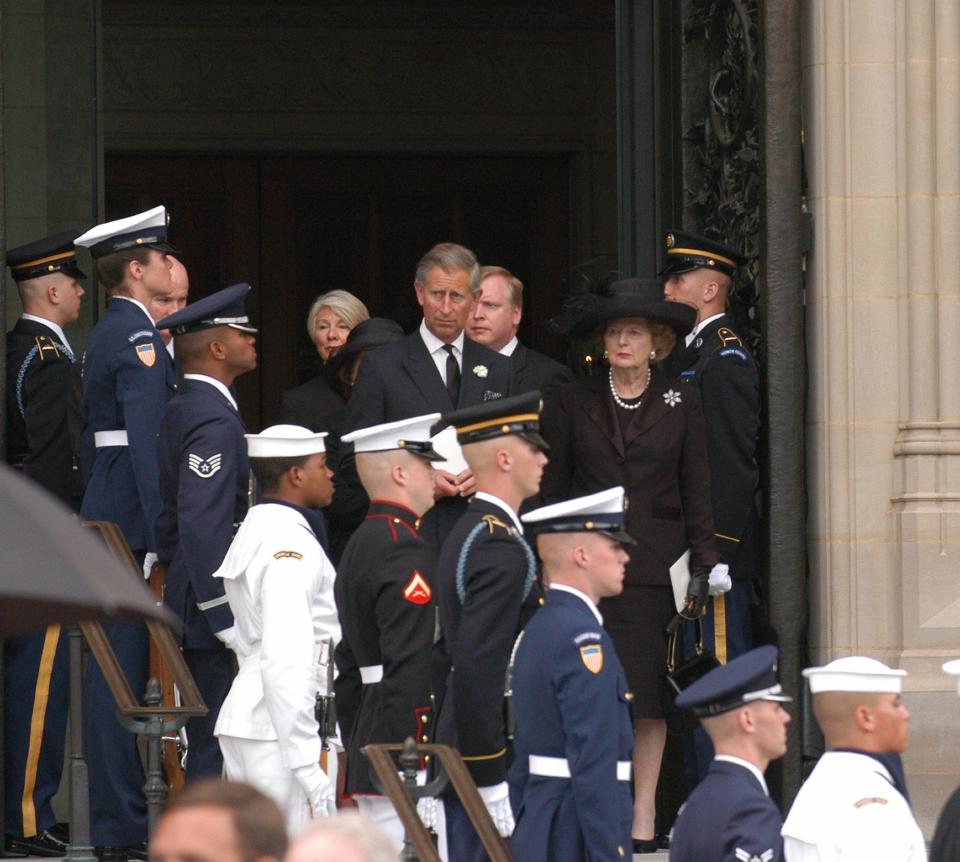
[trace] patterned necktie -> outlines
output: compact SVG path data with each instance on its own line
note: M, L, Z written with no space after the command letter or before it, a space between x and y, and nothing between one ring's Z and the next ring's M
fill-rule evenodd
M460 384L460 369L454 354L454 347L450 344L444 344L443 349L447 352L446 367L446 387L451 400L455 407L458 403Z

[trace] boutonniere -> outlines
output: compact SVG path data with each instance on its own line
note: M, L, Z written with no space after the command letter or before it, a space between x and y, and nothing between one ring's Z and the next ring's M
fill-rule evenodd
M682 399L680 393L672 389L671 389L666 392L662 396L667 405L672 408L681 403Z
M472 370L475 375L481 378L486 378L488 375L488 368L483 364L475 366Z

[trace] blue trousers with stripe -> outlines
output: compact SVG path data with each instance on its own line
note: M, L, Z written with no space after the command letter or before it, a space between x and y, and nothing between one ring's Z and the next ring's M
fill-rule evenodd
M60 784L64 762L66 729L69 705L69 671L68 638L59 625L52 625L44 631L5 641L3 666L4 680L5 832L10 837L32 837L52 827L56 822L50 802Z

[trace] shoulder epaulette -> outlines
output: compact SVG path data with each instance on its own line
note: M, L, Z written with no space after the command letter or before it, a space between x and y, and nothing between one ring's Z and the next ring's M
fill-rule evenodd
M24 390L25 378L31 362L38 357L42 361L52 359L56 360L60 358L61 352L72 361L72 355L66 346L45 335L37 335L35 339L35 344L26 355L18 371L16 382L15 391L18 408L21 417L25 419Z
M57 348L62 346L49 336L43 335L38 335L35 339L37 351L40 361L48 359L59 359L61 351Z
M733 330L727 327L720 327L717 331L717 336L720 342L720 347L727 347L733 345L741 347L743 346L741 339Z
M500 527L509 532L514 529L493 514L483 515L481 520L486 523L488 530L491 535L494 531L495 527Z

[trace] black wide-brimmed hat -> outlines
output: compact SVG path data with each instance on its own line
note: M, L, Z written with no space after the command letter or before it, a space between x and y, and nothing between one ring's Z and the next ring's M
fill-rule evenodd
M654 279L631 278L615 281L604 287L601 292L576 295L565 301L560 314L549 322L550 328L559 334L581 336L588 336L600 325L609 321L625 318L641 318L666 324L682 335L692 330L696 323L697 312L694 307L683 303L671 302L664 299L662 282Z
M337 368L349 359L363 352L393 343L404 337L404 332L400 324L390 319L373 317L359 323L351 331L345 344L330 358L329 362L333 368Z

